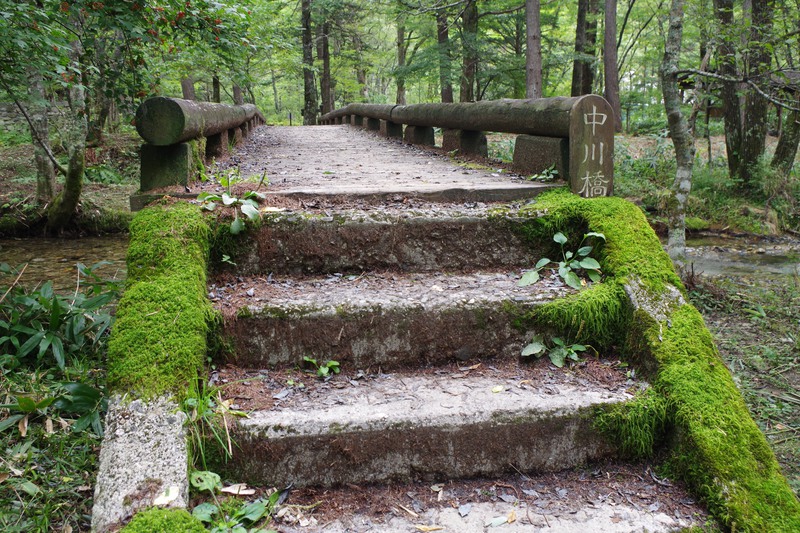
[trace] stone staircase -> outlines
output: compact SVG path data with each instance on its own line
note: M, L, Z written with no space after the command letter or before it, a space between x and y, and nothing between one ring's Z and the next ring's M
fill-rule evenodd
M558 278L547 277L533 286L517 287L518 278L546 252L523 240L512 211L495 217L491 205L418 204L413 208L391 202L364 209L293 210L276 214L259 229L253 246L235 255L236 273L221 272L211 281L210 297L225 318L225 332L234 347L212 378L236 406L252 412L234 430L237 447L232 460L221 467L230 478L259 487L296 487L311 500L360 488L370 503L287 519L281 531L410 531L481 531L494 520L507 531L586 531L668 531L692 524L691 515L701 512L682 495L686 509L659 513L666 483L647 483L652 500L634 502L622 492L605 495L619 449L592 426L596 409L627 401L641 384L629 381L614 359L594 358L568 369L557 369L546 360L524 362L518 354L538 329L525 316L532 308L571 292ZM600 473L582 481L584 489L597 484L593 501L559 501L558 480L574 476L577 467ZM410 495L431 486L446 494L416 509ZM391 506L381 502L380 490L411 486ZM339 373L322 380L313 372L328 361L337 361ZM466 490L477 478L515 491ZM554 495L555 507L536 508L547 494ZM648 466L638 464L640 480ZM681 499L668 491L671 502Z

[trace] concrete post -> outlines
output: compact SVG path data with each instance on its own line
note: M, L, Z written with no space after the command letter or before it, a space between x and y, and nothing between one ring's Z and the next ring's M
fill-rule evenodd
M410 125L405 127L404 141L411 144L427 146L435 146L434 130L432 127L418 126L412 126Z
M206 148L206 158L216 157L220 157L228 153L228 130L223 130L222 132L207 137Z
M366 129L369 131L380 131L380 120L375 118L367 118L366 125Z
M382 135L388 138L403 139L403 128L402 124L400 124L385 120L380 120L380 131Z

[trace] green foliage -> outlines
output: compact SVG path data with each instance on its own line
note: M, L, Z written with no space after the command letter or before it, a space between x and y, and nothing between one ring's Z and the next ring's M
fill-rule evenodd
M605 235L593 231L584 235L575 252L564 250L568 239L563 233L559 232L553 236L553 241L560 245L562 260L557 262L552 261L548 258L543 258L538 261L534 270L525 272L519 282L519 286L526 286L534 283L539 280L539 271L554 262L557 266L559 275L567 285L577 290L582 289L585 284L578 275L582 270L592 282L599 282L601 278L600 263L589 255L594 251L594 245L584 245L587 239L596 239L605 240Z
M245 222L239 218L239 209L250 221L259 221L259 201L263 201L267 196L257 191L267 180L265 171L262 176L255 191L247 191L241 200L231 194L231 187L241 180L238 166L224 176L219 176L219 183L226 188L227 192L221 195L204 192L197 196L201 204L201 208L206 211L214 211L220 202L223 207L232 208L234 213L234 218L229 227L231 235L237 235L245 229Z
M325 378L333 374L338 374L340 371L340 363L334 360L328 360L323 363L320 363L315 359L308 356L304 356L303 361L309 365L320 379Z
M189 435L190 457L193 463L199 462L203 468L207 468L207 443L212 443L216 450L220 450L222 458L226 461L232 457L234 445L230 432L233 416L246 417L246 413L231 408L231 400L223 400L219 390L212 387L203 388L198 379L195 387L183 401L182 408L187 416L187 426Z
M184 509L167 509L153 508L137 513L129 524L122 529L122 533L174 533L178 531L188 533L204 533L207 531L201 522L191 515Z
M38 365L55 363L61 371L74 358L96 355L102 346L104 337L114 319L104 308L118 295L116 286L110 285L111 290L104 290L104 283L90 283L88 291L75 293L71 299L54 292L52 282L47 282L37 290L29 291L17 285L1 290L4 295L0 305L0 368L12 369L32 359ZM3 262L0 266L0 273L8 275L23 275ZM97 276L91 271L103 263L88 268L81 264L77 265L82 276Z
M217 498L217 493L224 489L219 475L209 471L193 471L190 475L191 486L198 491L208 493L212 498L214 503L207 502L201 503L192 510L192 516L209 526L212 532L219 533L231 532L236 533L268 533L263 529L249 526L254 526L271 515L282 493L278 491L273 492L267 500L259 499L249 503L232 499L222 502Z
M119 173L119 172L105 164L95 166L87 167L85 171L85 176L86 180L93 183L108 184L120 184L125 182L126 178Z
M576 362L581 360L577 352L587 351L588 347L581 344L566 344L560 337L552 337L551 342L552 346L548 347L541 335L536 335L531 342L523 348L521 355L525 357L533 355L537 358L542 356L546 353L554 366L561 368L569 361Z

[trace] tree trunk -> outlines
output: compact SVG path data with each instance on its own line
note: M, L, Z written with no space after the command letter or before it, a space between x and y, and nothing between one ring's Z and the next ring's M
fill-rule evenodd
M190 76L181 79L180 81L183 99L190 100L196 100L196 95L194 85L194 79Z
M791 172L797 153L800 140L800 112L796 111L790 111L787 115L771 164L772 167L787 175ZM794 106L800 107L800 97Z
M671 198L668 211L669 234L668 239L668 253L677 267L682 269L685 265L685 210L692 183L692 174L695 151L694 140L689 130L687 122L681 111L681 99L677 76L682 39L684 0L672 0L669 21L669 27L664 56L660 70L661 82L670 135L675 149L677 166L675 179L671 188Z
M439 71L440 77L441 99L442 103L451 103L454 101L451 77L451 58L447 14L445 10L436 11L437 34L439 58Z
M354 34L352 38L353 46L356 53L357 60L356 61L357 66L356 69L356 78L360 88L360 97L363 102L367 102L369 98L369 88L367 82L367 72L364 66L365 62L363 58L363 42L359 34Z
M212 102L219 103L221 102L221 93L220 80L218 75L214 74L212 77Z
M84 81L80 83L74 83L70 89L70 113L69 122L63 134L68 153L68 164L65 177L64 189L54 200L48 212L46 225L48 233L57 233L63 230L76 213L82 191L83 178L85 167L85 154L88 129L86 114L86 104L84 88ZM81 63L80 58L83 52L81 45L78 41L72 43L71 60L77 68Z
M460 97L460 102L468 102L475 101L475 87L478 59L478 25L479 21L477 4L477 0L466 0L462 13L462 44L463 50L462 54L463 58Z
M578 0L574 54L571 90L571 96L578 96L582 95L582 78L584 73L586 62L587 30L587 13L589 0Z
M317 97L314 77L313 54L313 37L311 25L311 0L302 0L301 7L302 44L303 54L304 102L303 116L305 125L312 125L316 124L317 107Z
M320 27L318 42L318 58L322 60L321 94L322 106L322 114L326 114L333 110L333 104L332 83L330 57L329 43L330 23L326 20Z
M244 105L243 93L241 88L238 84L234 84L232 88L232 92L233 100L235 105Z
M55 185L55 167L47 152L51 151L49 145L49 132L48 107L44 92L42 74L37 70L32 68L27 71L29 84L28 91L31 99L30 112L30 122L31 136L34 148L34 158L37 170L36 181L36 203L45 204L51 201L54 195ZM41 145L46 142L46 146Z
M748 127L743 128L741 152L743 163L741 167L741 187L745 190L751 189L759 176L758 168L766 148L768 101L749 86L745 96L743 123ZM772 47L768 42L772 28L773 0L754 1L752 7L752 21L749 41L747 48L749 52L745 56L747 68L746 78L765 86L769 79Z
M721 81L721 95L723 103L723 113L727 158L730 177L738 177L741 163L741 155L740 151L742 131L738 83L734 81ZM722 27L718 48L718 74L731 78L737 78L738 74L736 66L736 52L732 37L729 35L733 28L734 21L733 12L733 0L714 0L714 6L717 17Z
M606 99L611 106L614 114L614 126L616 132L621 132L622 128L621 111L621 106L619 94L619 77L617 63L616 14L617 0L605 0L605 8L604 19L605 23L604 34L604 48L603 52L604 64L604 83L605 89L604 94Z
M406 66L408 46L406 38L405 16L398 16L397 25L396 45L397 55L397 72L395 77L396 81L396 103L399 105L406 105L406 93L405 72L404 70Z
M541 32L540 5L540 0L526 0L526 98L539 98L543 97L542 78Z

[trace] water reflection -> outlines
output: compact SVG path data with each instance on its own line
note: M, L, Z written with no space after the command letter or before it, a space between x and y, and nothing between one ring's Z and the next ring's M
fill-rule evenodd
M77 278L77 262L89 266L105 260L110 263L97 268L97 274L105 279L124 280L126 275L125 255L127 251L128 238L125 234L116 236L90 237L75 239L55 239L37 238L15 239L0 239L0 262L4 262L16 267L28 263L20 282L29 287L34 286L47 280L52 280L57 291L67 291L75 289ZM0 285L7 285L13 281L0 278Z

